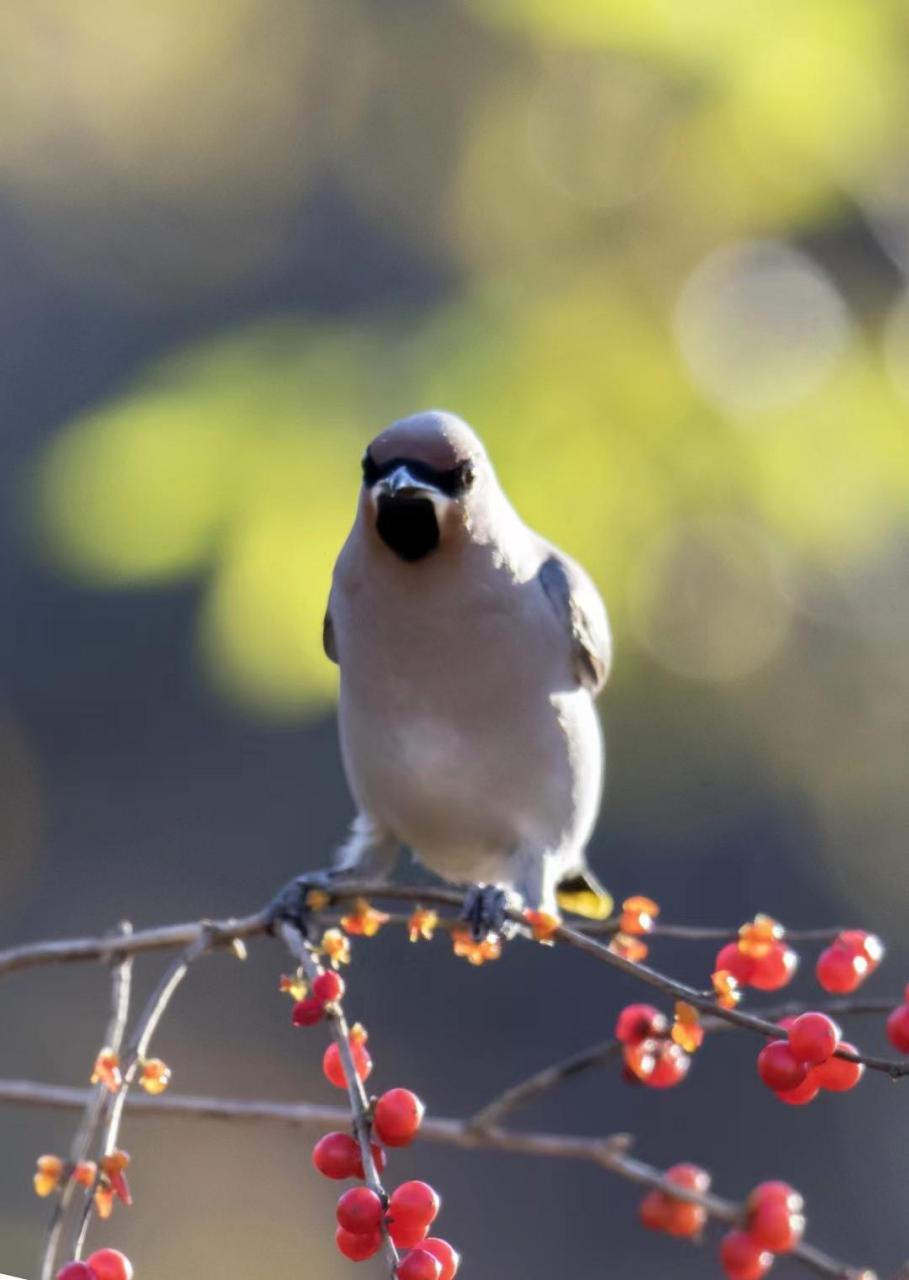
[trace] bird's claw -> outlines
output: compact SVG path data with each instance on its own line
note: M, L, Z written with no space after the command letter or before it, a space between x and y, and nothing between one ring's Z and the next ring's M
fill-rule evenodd
M467 891L460 918L469 925L474 940L478 942L484 939L490 933L503 934L506 926L507 895L502 889L492 885L473 885Z
M269 929L273 932L280 923L287 922L297 928L304 938L308 938L314 911L329 905L332 900L332 888L333 874L330 870L306 873L296 877L285 885L266 907L266 913Z

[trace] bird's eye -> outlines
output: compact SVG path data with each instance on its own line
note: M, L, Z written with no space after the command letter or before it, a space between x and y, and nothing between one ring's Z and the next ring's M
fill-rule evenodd
M460 464L457 469L457 487L460 492L464 492L470 488L473 484L475 479L475 472L473 464L469 459Z
M364 484L368 487L374 485L379 478L380 472L368 449L364 453L361 464Z

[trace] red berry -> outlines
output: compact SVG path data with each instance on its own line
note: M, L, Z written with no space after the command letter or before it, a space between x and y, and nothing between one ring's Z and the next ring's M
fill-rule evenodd
M323 1072L330 1083L341 1089L346 1088L346 1081L339 1051L336 1044L332 1043L327 1048L323 1057ZM369 1053L361 1043L351 1043L351 1049L356 1071L361 1081L365 1081L371 1073L373 1066L372 1060Z
M747 1230L756 1244L776 1254L790 1252L801 1240L805 1225L805 1218L800 1214L791 1214L784 1203L770 1201L759 1204L747 1219Z
M398 1266L396 1273L400 1280L439 1280L442 1270L440 1261L434 1254L422 1248L413 1250Z
M804 1208L804 1201L802 1195L790 1184L778 1179L771 1179L758 1184L750 1193L747 1199L747 1206L750 1208L759 1203L772 1201L784 1203L791 1213L801 1213Z
M390 1219L402 1227L427 1227L437 1216L440 1205L440 1198L433 1188L423 1181L414 1180L402 1184L393 1192L389 1200L388 1213Z
M777 940L769 943L766 952L755 959L755 966L749 984L759 990L770 991L776 990L786 985L796 972L798 965L798 955L782 941Z
M653 1088L668 1088L679 1084L687 1075L691 1061L690 1056L678 1045L671 1041L654 1042L656 1046L654 1054L653 1066L649 1073L641 1077L644 1084Z
M666 1231L668 1227L670 1204L669 1197L659 1189L650 1190L639 1205L639 1217L643 1226L648 1229L658 1231Z
M790 1105L805 1105L813 1101L819 1093L819 1085L814 1074L817 1068L810 1068L803 1082L791 1090L776 1090L776 1095L779 1100Z
M377 1231L380 1227L383 1215L382 1201L376 1192L366 1187L354 1187L343 1193L337 1204L336 1215L338 1223L344 1230L353 1234L369 1234Z
M624 1045L640 1045L644 1040L665 1035L668 1030L668 1019L657 1009L650 1004L636 1003L624 1007L618 1017L615 1030L615 1038Z
M720 1244L720 1259L729 1280L758 1280L765 1275L772 1264L773 1256L754 1241L746 1232L736 1229L726 1234Z
M353 1137L342 1132L332 1132L319 1139L314 1148L312 1155L313 1164L318 1171L328 1178L338 1180L359 1176L358 1171L361 1167L359 1145Z
M763 1047L757 1058L757 1068L759 1076L768 1087L776 1091L791 1090L802 1084L806 1077L808 1069L805 1064L796 1058L786 1040L773 1040Z
M754 957L739 948L738 942L733 941L726 944L718 953L714 964L713 971L725 970L732 974L741 986L750 985L756 964Z
M835 1050L841 1035L840 1029L834 1021L821 1012L807 1012L796 1018L789 1031L789 1043L795 1057L803 1062L816 1065L827 1061Z
M126 1256L120 1251L110 1248L105 1248L96 1251L87 1258L86 1262L93 1272L97 1280L131 1280L134 1274L132 1265Z
M314 1025L322 1019L324 1010L324 1002L313 995L310 995L295 1004L292 1011L292 1024L297 1027L305 1027Z
M382 1236L379 1230L366 1233L352 1233L338 1226L335 1237L336 1244L340 1252L352 1261L364 1261L375 1255L382 1246Z
M389 1235L395 1245L400 1249L411 1249L422 1244L426 1237L429 1229L429 1223L424 1225L405 1223L388 1220L386 1226Z
M345 989L345 984L340 975L331 970L326 970L317 976L312 985L312 993L322 1004L342 999Z
M887 1018L886 1031L891 1044L901 1053L909 1053L909 1002L894 1009Z
M56 1280L95 1280L95 1274L91 1268L85 1263L81 1262L71 1262L67 1264L57 1273Z
M801 1240L805 1225L802 1196L788 1184L775 1180L759 1184L748 1196L746 1226L747 1232L757 1245L776 1254L790 1252Z
M824 1063L814 1068L809 1077L823 1090L839 1092L851 1089L861 1080L865 1070L864 1064L832 1056ZM836 1047L856 1052L855 1046L841 1041Z
M377 1143L373 1142L370 1145L375 1167L378 1174L382 1173L386 1164L386 1156L384 1150ZM354 1176L362 1180L365 1178L362 1160L358 1148L357 1159L357 1165Z
M665 1176L668 1181L684 1188L702 1193L709 1189L711 1181L710 1173L693 1163L683 1162L669 1168L666 1172Z
M639 1210L640 1219L645 1227L679 1237L693 1237L700 1234L706 1222L707 1210L694 1202L679 1199L658 1188L649 1192L641 1203ZM706 1192L710 1185L710 1175L698 1166L688 1163L683 1163L666 1170L666 1179L686 1189Z
M854 954L864 957L868 963L870 972L877 968L885 954L885 947L883 942L878 936L862 930L845 930L838 935L835 945L843 946Z
M816 973L817 979L822 988L829 992L839 994L848 993L856 989L867 975L869 968L868 959L836 943L821 952L816 965Z
M447 1242L443 1239L435 1237L429 1237L423 1241L422 1248L436 1257L440 1263L441 1269L439 1280L453 1280L458 1270L460 1263L460 1254Z
M413 1139L419 1128L425 1109L421 1100L408 1089L396 1088L385 1092L376 1102L373 1117L374 1129L380 1140L390 1147L400 1147L408 1145Z

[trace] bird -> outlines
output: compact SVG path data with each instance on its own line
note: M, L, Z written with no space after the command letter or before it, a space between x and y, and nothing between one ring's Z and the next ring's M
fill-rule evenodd
M338 722L343 768L357 811L348 836L336 853L328 880L389 878L403 846L439 878L466 889L464 915L476 937L502 925L507 905L555 914L561 909L599 920L611 913L612 900L587 863L585 850L600 809L604 767L603 736L595 701L610 671L612 648L606 609L590 578L572 559L528 527L510 504L476 431L453 413L432 409L395 421L372 440L362 457L362 481L352 527L335 563L323 630L324 653L340 667Z

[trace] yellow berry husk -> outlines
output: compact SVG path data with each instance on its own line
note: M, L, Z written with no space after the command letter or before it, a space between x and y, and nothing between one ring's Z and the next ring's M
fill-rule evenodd
M168 1087L171 1077L171 1069L162 1059L153 1059L145 1062L142 1069L139 1082L144 1091L153 1096L161 1095Z
M123 1081L118 1054L111 1048L105 1047L98 1053L90 1080L94 1084L101 1084L112 1093L118 1093L122 1085Z
M610 941L608 945L609 950L635 963L642 961L647 957L650 948L639 937L635 937L619 931Z
M58 1187L64 1168L64 1162L60 1157L52 1154L46 1154L39 1157L37 1161L37 1169L33 1179L34 1190L38 1196L43 1198L49 1196Z
M94 1161L80 1161L76 1166L73 1173L73 1179L78 1183L86 1187L90 1187L94 1182L97 1174L97 1167Z
M418 907L411 915L408 922L408 934L411 942L416 942L420 939L430 941L439 922L438 914L433 910L425 909Z

